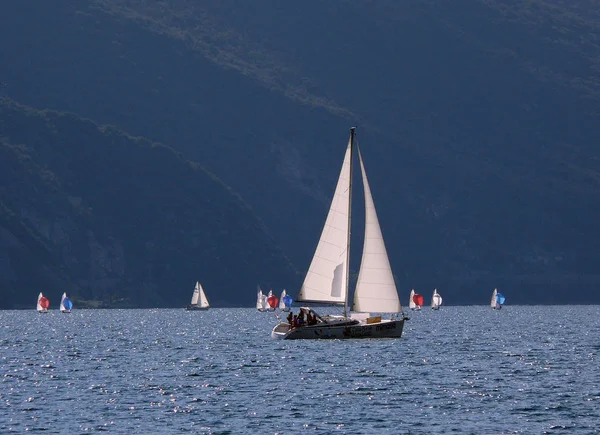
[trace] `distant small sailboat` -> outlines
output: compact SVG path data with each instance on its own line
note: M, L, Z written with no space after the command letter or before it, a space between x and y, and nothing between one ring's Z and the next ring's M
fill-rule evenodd
M414 311L420 311L422 306L424 302L424 300L423 296L417 293L416 294L413 288L410 293L409 300L409 308Z
M279 302L279 307L282 311L286 311L284 312L290 311L293 300L289 295L288 296L285 289L284 289L281 294Z
M438 310L442 304L442 299L441 295L437 292L437 289L434 289L434 290L431 301L431 308L434 310Z
M258 311L263 312L263 311L267 311L268 305L267 301L266 300L266 296L263 294L262 289L258 285L257 298L256 307Z
M48 299L44 296L42 292L40 292L38 297L37 304L37 311L41 313L45 313L49 311L48 310L50 304Z
M70 313L73 305L71 301L67 296L65 291L62 296L60 304L60 311L63 313Z
M193 292L191 303L185 309L189 311L196 310L209 310L210 306L201 284L197 282Z
M272 290L270 290L268 295L266 299L267 303L266 311L273 311L277 308L279 301L279 299L274 295Z
M495 289L494 290L492 296L490 305L491 307L492 308L496 310L500 310L505 301L505 297Z

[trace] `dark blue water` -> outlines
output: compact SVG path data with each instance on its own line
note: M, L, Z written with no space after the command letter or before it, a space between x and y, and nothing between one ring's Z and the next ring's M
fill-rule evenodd
M542 307L506 307L498 313L486 307L444 307L437 312L412 313L401 340L306 341L275 341L268 337L275 320L272 313L259 313L253 309L212 309L206 312L186 312L182 310L76 310L70 315L54 311L45 315L30 311L0 311L0 433L43 430L49 433L81 433L107 431L113 433L290 433L439 434L443 433L504 434L600 434L600 306Z

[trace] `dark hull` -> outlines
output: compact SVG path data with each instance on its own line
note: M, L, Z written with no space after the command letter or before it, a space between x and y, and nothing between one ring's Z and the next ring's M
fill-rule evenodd
M309 326L303 326L290 330L289 325L285 323L281 323L274 328L272 334L273 338L292 340L297 339L347 339L370 338L400 338L402 334L405 318L398 320L391 320L368 324L361 323L359 324L335 325L320 324Z

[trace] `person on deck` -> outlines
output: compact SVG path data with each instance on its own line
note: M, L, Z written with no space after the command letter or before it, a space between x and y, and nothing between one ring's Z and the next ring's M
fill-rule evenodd
M306 318L306 322L308 326L309 324L309 326L313 324L312 321L313 321L313 317L310 312L308 312Z
M302 309L298 315L298 326L303 326L305 323L304 315L304 311Z
M293 318L294 316L292 311L291 310L287 317L287 320L290 326L290 328L293 327Z

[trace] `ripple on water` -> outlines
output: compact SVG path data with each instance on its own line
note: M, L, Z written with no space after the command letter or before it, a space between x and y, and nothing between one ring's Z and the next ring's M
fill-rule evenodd
M311 341L273 341L269 336L275 317L248 308L187 313L183 310L79 310L67 316L54 312L41 316L29 311L1 311L4 326L0 330L0 427L19 433L30 430L64 433L80 432L191 433L286 433L305 430L317 433L501 433L505 434L558 433L580 434L598 433L600 390L597 370L600 307L507 307L499 313L483 307L446 307L440 310L413 313L401 340Z

